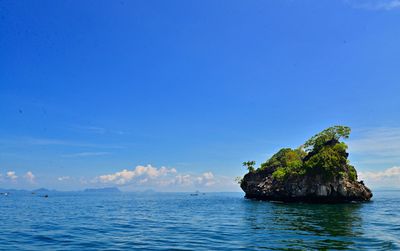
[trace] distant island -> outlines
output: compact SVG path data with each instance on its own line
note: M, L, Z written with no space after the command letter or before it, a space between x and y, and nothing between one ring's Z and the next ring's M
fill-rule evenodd
M119 193L122 191L116 187L106 187L104 188L90 188L78 191L60 191L52 189L52 190L45 188L41 188L32 190L16 189L6 189L0 188L0 194L6 194L4 193L11 194L33 194L42 195L58 193Z
M89 193L120 193L121 191L116 187L108 187L104 188L97 188L85 189L84 192Z
M249 172L240 181L240 185L244 192L246 198L273 201L296 202L321 202L334 203L356 201L369 201L372 196L371 190L364 185L363 181L357 181L357 170L349 163L346 143L340 141L341 138L348 138L351 131L350 127L342 126L333 126L315 135L304 144L296 149L284 148L280 150L264 163L261 164L259 168L255 169L255 161L247 161L242 164L247 167Z

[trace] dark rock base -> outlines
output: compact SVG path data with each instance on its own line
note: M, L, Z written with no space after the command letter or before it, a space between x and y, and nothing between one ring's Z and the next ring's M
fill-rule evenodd
M373 195L370 189L366 187L362 181L352 181L342 178L337 178L325 179L321 176L309 176L297 177L280 182L274 179L269 175L265 173L249 173L244 178L241 184L241 187L246 194L245 198L252 199L270 201L293 202L322 203L335 203L358 202L369 202Z
M246 193L245 198L248 199L266 201L276 202L293 203L318 203L333 204L342 203L363 202L368 202L371 200L369 199L360 199L360 197L319 197L315 196L295 197L278 197L268 196L248 195Z

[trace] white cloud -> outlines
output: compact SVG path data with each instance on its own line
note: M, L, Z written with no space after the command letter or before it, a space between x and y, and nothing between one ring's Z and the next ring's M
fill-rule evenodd
M358 134L358 139L353 140L349 140L349 146L352 152L371 154L370 153L376 154L387 157L388 156L396 156L400 155L400 128L394 127L381 127L379 128L372 128L364 129L354 132Z
M400 167L396 166L380 171L374 172L370 171L364 172L359 172L358 175L360 180L365 180L367 184L371 184L374 186L396 187L400 187Z
M75 131L87 133L100 134L112 134L123 135L128 134L127 132L119 130L107 129L102 127L96 126L74 125L76 126L72 126L72 130L73 128Z
M125 169L115 173L102 175L97 177L92 181L95 183L104 183L113 184L119 186L131 187L132 189L143 188L145 187L159 189L163 191L191 191L198 189L212 191L233 191L238 189L237 183L235 183L233 177L216 176L211 172L206 172L199 174L180 173L174 168L168 168L164 167L158 168L148 165L146 166L138 166L132 170Z
M214 174L211 172L206 172L204 173L199 175L183 174L176 175L174 178L168 181L164 181L161 185L168 185L189 186L211 186L217 183Z
M361 172L360 175L360 179L361 177L364 179L381 180L387 178L391 178L395 177L400 178L400 167L391 167L393 168L389 168L382 171L374 172Z
M35 175L30 171L28 171L24 176L25 179L31 183L34 183L35 181Z
M58 181L63 181L68 180L71 178L68 176L62 176L57 178Z
M346 2L352 6L356 8L366 9L371 10L391 10L395 9L400 8L400 0L347 0Z
M400 127L378 127L376 128L367 128L354 130L352 137L353 138L348 141L350 157L358 170L359 177L361 180L365 180L366 184L375 187L400 187ZM382 166L387 167L393 167L383 170Z
M396 8L399 8L400 6L400 1L398 0L393 0L388 2L382 6L383 8L388 10Z
M194 185L193 184L193 178L190 174L187 174L183 175L176 175L173 179L161 181L160 185L164 186L171 185L188 186Z
M7 175L8 178L12 180L16 180L18 177L14 171L8 171L6 175Z
M214 176L212 172L205 172L200 176L196 178L197 183L203 185L207 186L211 186L215 184L215 181Z
M378 168L383 165L390 166L395 166L400 165L400 128L394 127L391 128L387 127L381 127L379 128L371 128L354 131L352 137L348 142L349 148L349 153L351 154L351 158L355 157L357 166L364 166L370 169L373 167Z
M135 178L139 177L152 179L169 174L173 174L177 172L175 168L167 169L169 168L163 167L162 167L158 169L150 165L146 165L148 166L138 166L133 170L129 170L125 169L119 172L112 174L103 175L99 176L96 180L97 180L104 183L114 183L118 185L123 185L131 181Z

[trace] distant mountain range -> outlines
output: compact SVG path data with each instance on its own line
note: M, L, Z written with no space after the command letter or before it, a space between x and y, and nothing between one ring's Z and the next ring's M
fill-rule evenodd
M19 194L29 193L44 194L55 193L72 192L70 191L62 191L52 190L44 188L41 188L33 190L15 189L8 189L0 188L0 193ZM73 191L76 192L95 193L120 193L121 191L116 187L105 187L107 188L102 188L86 189L82 191Z
M105 188L100 188L90 189L86 189L82 192L91 193L118 193L122 192L117 188L115 187L109 187Z

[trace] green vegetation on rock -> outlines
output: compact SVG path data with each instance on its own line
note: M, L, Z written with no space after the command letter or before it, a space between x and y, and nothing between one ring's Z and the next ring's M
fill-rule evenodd
M244 162L243 165L247 166L250 172L259 172L268 169L273 171L272 176L275 180L281 181L293 177L305 175L321 175L326 179L337 177L345 177L353 181L357 180L357 173L354 167L350 165L348 159L347 146L344 142L340 142L340 138L348 138L351 131L350 127L342 126L335 126L326 129L312 137L303 145L297 149L285 148L281 149L257 169L254 169L255 162Z
M310 139L302 146L309 151L317 151L328 143L332 141L333 142L339 142L340 138L346 138L346 140L349 136L351 131L350 127L344 126L335 126L328 128L310 138Z
M247 168L249 172L254 172L255 170L254 165L255 167L256 162L254 161L246 161L248 162L244 162L241 164Z

